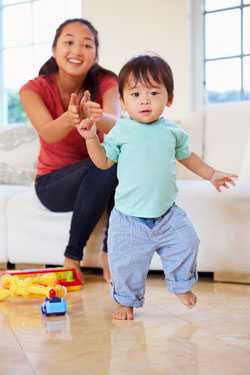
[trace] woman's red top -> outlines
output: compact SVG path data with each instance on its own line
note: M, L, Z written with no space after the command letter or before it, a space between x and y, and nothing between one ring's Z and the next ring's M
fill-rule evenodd
M43 175L49 173L65 166L79 162L88 156L85 141L79 134L77 130L73 128L67 135L67 136L57 143L49 144L41 137L39 135L40 141L40 150L37 165L37 175ZM23 90L31 90L40 96L51 115L53 119L56 119L65 112L65 111L55 79L54 75L50 75L48 76L41 76L29 81L21 88L20 92ZM104 93L108 90L117 86L117 82L115 78L108 74L102 74L99 79L99 84L98 84L96 101L102 106L102 100ZM98 136L101 142L103 139L103 133L98 132Z

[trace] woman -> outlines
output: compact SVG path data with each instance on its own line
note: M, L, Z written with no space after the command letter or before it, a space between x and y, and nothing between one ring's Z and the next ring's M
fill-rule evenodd
M117 80L115 74L98 66L98 33L90 22L81 18L67 20L58 27L52 46L53 55L40 69L39 76L25 84L20 91L20 98L24 108L32 124L39 134L41 148L38 160L35 184L36 193L42 204L52 211L57 212L64 212L73 211L68 244L66 248L64 266L76 269L79 277L83 283L83 276L80 269L80 264L83 254L83 249L92 231L106 207L111 207L112 199L116 184L116 169L102 171L96 168L90 160L84 143L76 128L82 118L89 118L96 123L100 140L104 139L103 134L109 132L120 114ZM109 282L110 278L107 260L107 229L102 253L104 277Z

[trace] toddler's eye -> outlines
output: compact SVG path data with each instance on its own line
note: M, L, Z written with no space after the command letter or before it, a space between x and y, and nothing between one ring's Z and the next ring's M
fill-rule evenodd
M135 92L131 93L131 96L135 97L139 97L139 92Z
M156 91L152 91L151 94L153 96L160 94Z

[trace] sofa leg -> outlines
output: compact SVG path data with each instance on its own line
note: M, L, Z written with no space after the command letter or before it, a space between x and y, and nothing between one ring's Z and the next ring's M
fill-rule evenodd
M16 265L8 261L6 265L8 271L9 270L15 270L16 266Z

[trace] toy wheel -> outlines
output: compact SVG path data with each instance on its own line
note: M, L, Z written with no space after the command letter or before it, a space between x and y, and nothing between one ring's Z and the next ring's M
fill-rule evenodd
M41 310L42 314L46 314L46 307L45 306L41 306Z

